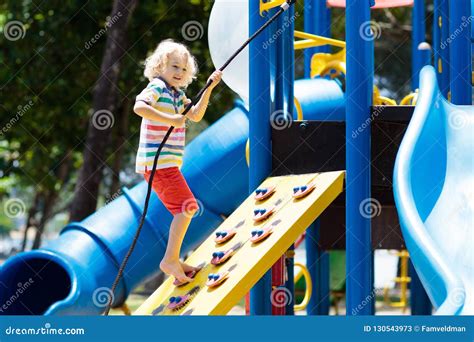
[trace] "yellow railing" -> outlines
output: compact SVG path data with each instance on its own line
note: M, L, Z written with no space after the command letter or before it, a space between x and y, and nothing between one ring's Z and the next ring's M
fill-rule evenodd
M305 295L302 302L299 304L295 304L294 307L294 311L300 311L305 310L310 300L312 293L312 282L310 274L306 266L300 263L295 262L293 266L301 268L300 269L300 270L294 278L294 283L296 284L303 276L305 280L306 288Z
M407 250L403 250L396 253L400 258L401 263L400 270L400 277L395 277L393 281L397 284L400 284L400 301L396 302L391 302L389 295L390 290L388 284L384 289L384 301L392 307L402 308L402 312L404 313L406 309L408 304L407 297L407 293L408 283L412 280L408 275L408 264L409 254Z

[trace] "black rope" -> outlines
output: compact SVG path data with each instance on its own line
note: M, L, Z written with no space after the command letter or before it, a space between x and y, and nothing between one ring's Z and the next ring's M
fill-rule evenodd
M148 181L148 185L144 208L138 227L131 245L127 253L122 262L111 289L111 294L106 307L104 314L106 317L108 315L114 300L114 294L125 268L138 240L141 231L143 226L148 209L149 201L151 194L153 180L159 156L164 146L175 126L171 126L164 137L155 155L152 170ZM296 0L287 0L287 2L282 5L277 13L276 13L250 37L237 49L234 53L218 70L223 71L242 50L258 35L275 20L280 15L296 2ZM189 103L181 115L185 116L192 107L194 103L198 103L203 94L209 87L213 83L210 79L190 103Z

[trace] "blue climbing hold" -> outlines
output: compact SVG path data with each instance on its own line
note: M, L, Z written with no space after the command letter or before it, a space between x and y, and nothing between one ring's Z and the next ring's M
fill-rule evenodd
M265 232L263 230L259 230L258 232L258 236L260 236Z
M307 190L308 187L306 186L302 186L301 188L301 192L302 190L303 192Z
M223 252L218 252L218 257L221 258L226 254Z
M293 190L294 193L298 192L300 189L300 187L294 187Z
M219 274L215 274L213 277L214 280L218 280L220 278Z
M258 215L260 211L259 209L255 209L254 211L254 215Z
M227 236L227 232L222 232L221 235L224 239L225 236Z
M256 232L258 231L254 230L252 232L251 230L251 235L254 236L258 233Z
M218 257L218 252L214 252L212 255L214 259L215 258Z
M258 195L262 192L260 191L262 190L258 189L255 191L256 195Z
M269 191L266 189L262 189L264 190L261 190L262 195L264 195Z
M171 302L169 303L172 303L176 301L176 297L170 297L169 301Z

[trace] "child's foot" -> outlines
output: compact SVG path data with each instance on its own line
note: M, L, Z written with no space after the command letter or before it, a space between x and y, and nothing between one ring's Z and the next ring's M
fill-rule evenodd
M160 269L165 273L176 278L179 282L183 283L187 283L192 281L193 279L186 276L179 262L175 263L171 263L163 261L160 264Z
M183 262L180 262L182 268L185 274L186 273L194 271L196 272L200 270L200 268L199 267L195 267L187 264Z

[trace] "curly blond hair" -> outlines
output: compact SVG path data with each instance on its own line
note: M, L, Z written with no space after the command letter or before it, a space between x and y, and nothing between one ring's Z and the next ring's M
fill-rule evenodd
M155 50L145 61L145 65L144 76L148 78L150 82L155 78L161 76L165 69L168 63L169 57L175 54L186 59L186 70L183 81L182 87L185 88L196 78L196 74L198 69L196 59L185 45L176 42L171 39L167 39L159 43L159 44Z

